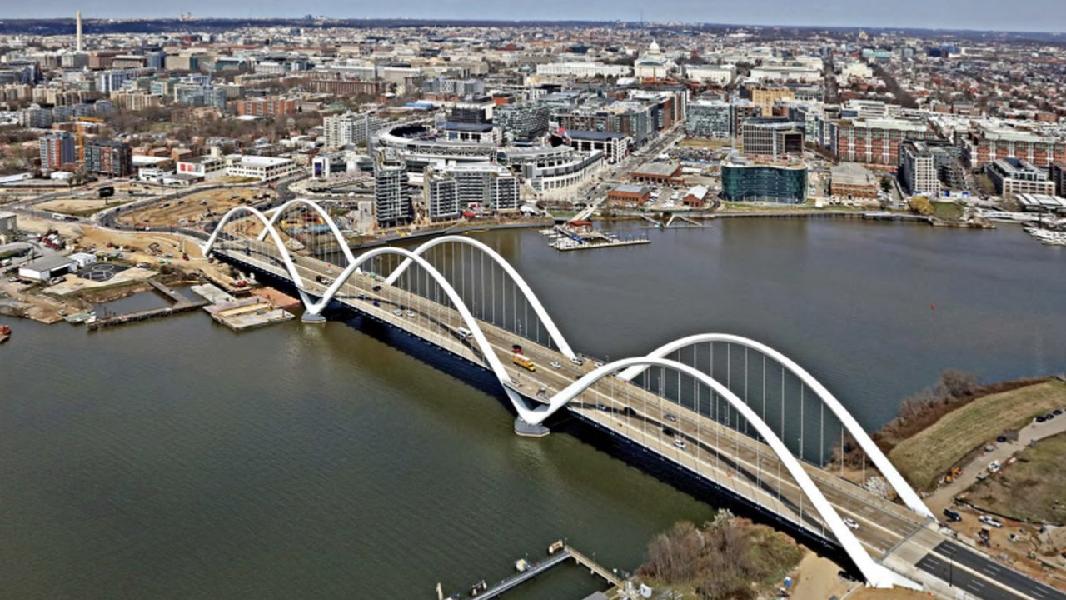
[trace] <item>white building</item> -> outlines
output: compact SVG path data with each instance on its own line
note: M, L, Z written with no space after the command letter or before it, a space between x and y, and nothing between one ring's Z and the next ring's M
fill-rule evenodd
M610 65L599 62L562 62L558 63L537 64L536 75L567 76L581 78L608 77L624 77L632 74L632 68L626 65Z
M348 144L361 145L366 145L372 132L379 126L380 120L373 116L371 112L361 113L347 112L343 114L328 116L323 119L323 127L325 138L325 147L331 149L339 148Z
M736 67L731 64L725 64L723 65L686 65L684 70L687 78L703 83L707 83L723 87L731 84L736 75Z
M924 142L904 142L900 148L900 162L899 177L904 188L911 196L922 195L937 197L940 191L940 184L937 171L935 157Z
M635 62L634 73L637 78L659 79L664 78L672 71L676 68L676 64L664 56L657 42L652 41L647 51L638 58Z
M228 155L226 159L226 174L231 177L257 178L260 182L268 182L283 178L297 173L300 169L291 159L278 157L251 156L237 155Z

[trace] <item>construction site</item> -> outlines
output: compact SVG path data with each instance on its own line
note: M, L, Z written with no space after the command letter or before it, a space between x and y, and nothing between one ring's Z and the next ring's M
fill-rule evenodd
M225 187L193 192L173 199L167 199L123 212L117 218L119 225L138 228L197 227L217 222L228 210L241 205L258 205L273 199L273 193L270 189L246 187Z

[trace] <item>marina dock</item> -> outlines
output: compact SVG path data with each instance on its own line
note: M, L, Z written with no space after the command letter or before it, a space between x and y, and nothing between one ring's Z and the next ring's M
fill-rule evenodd
M613 572L595 561L583 553L559 541L549 546L549 557L534 563L527 563L523 560L516 561L516 569L521 564L524 568L519 569L517 573L489 587L483 581L471 587L471 595L484 600L499 597L559 565L563 564L568 560L573 560L577 565L588 569L590 573L604 580L613 588L622 586L623 580ZM463 597L460 593L448 596L446 600L457 600Z

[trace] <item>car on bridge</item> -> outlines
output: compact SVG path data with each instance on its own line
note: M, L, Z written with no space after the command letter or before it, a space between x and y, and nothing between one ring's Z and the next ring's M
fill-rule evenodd
M519 354L515 354L512 359L512 362L516 365L530 372L536 372L536 366L534 362L526 356Z

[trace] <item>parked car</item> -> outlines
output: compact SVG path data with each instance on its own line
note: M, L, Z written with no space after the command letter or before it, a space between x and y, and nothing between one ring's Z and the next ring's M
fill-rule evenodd
M845 517L843 520L844 523L849 529L856 530L859 528L859 524L851 518Z
M960 513L949 508L945 508L943 512L944 516L951 522L961 522L962 518Z
M979 521L991 527L998 528L1002 528L1003 524L999 521L991 516L986 515L982 515L979 517Z

